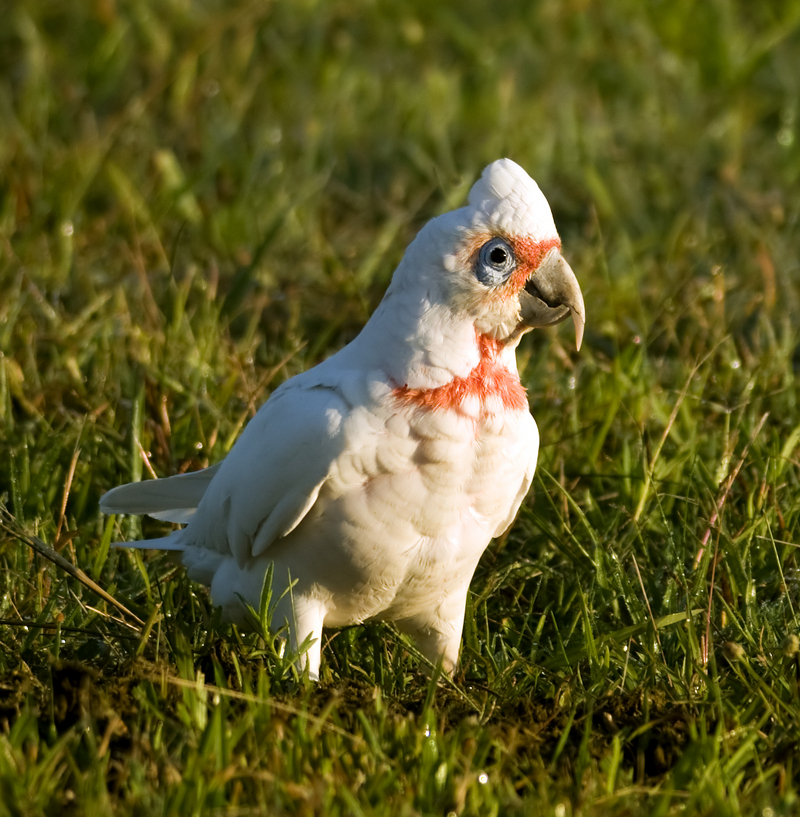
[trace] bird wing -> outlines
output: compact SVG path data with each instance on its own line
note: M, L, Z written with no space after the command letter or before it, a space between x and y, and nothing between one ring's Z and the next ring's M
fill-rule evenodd
M148 480L119 486L107 492L100 500L100 507L103 513L145 514L160 520L186 524L194 514L197 507L220 466L218 465L198 471L155 480Z
M338 389L301 375L286 384L272 395L247 426L229 455L221 464L188 527L181 532L181 540L188 546L205 548L234 556L240 566L262 553L276 540L289 534L302 520L317 500L321 488L328 478L331 466L342 449L342 424L351 408Z

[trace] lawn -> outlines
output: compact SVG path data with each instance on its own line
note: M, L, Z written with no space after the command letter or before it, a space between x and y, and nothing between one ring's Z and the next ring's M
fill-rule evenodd
M296 0L5 0L0 28L0 618L0 815L155 815L790 815L800 810L800 405L800 0L641 0L435 3ZM408 242L427 219L460 205L485 163L511 156L535 177L551 203L565 251L587 298L587 340L578 354L569 328L541 330L524 339L517 358L543 443L534 487L511 531L486 551L471 587L460 667L452 681L430 682L414 646L387 625L328 631L318 686L297 677L274 639L222 625L205 592L163 554L113 549L110 542L164 532L162 522L100 516L98 497L121 482L193 470L222 459L251 415L279 384L352 340L378 302Z

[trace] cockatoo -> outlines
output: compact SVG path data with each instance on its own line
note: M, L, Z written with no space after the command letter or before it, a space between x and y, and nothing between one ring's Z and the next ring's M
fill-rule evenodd
M409 246L382 301L357 338L327 360L282 384L258 411L223 462L198 472L120 486L103 495L100 505L104 513L142 514L186 525L163 538L128 543L124 546L180 551L190 578L210 586L212 599L228 621L247 623L246 603L257 609L265 577L272 566L275 627L286 626L293 645L311 644L302 660L311 678L319 678L323 629L377 620L390 621L415 639L423 655L452 674L458 660L468 587L480 557L493 537L501 535L512 523L533 478L540 440L516 366L515 349L525 331L573 317L579 349L585 321L584 301L577 279L561 253L561 244L548 203L536 183L515 162L503 158L489 165L470 191L468 205L429 221Z

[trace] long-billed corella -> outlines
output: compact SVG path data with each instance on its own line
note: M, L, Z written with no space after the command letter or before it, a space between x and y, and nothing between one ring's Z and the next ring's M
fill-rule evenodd
M180 551L190 577L210 586L212 598L230 621L245 622L247 603L257 608L268 569L273 576L274 627L287 626L293 645L312 639L303 661L311 677L319 677L323 627L353 625L370 619L390 620L416 640L424 656L451 673L457 662L469 583L486 545L510 526L530 486L537 460L539 437L516 366L515 351L521 336L531 328L554 324L572 315L579 349L586 317L579 283L565 260L548 203L536 183L516 163L504 158L489 165L469 193L469 205L431 220L410 244L379 306L355 340L319 365L285 382L265 402L222 463L198 472L120 486L102 496L104 513L143 514L186 525L163 538L128 543L124 546Z

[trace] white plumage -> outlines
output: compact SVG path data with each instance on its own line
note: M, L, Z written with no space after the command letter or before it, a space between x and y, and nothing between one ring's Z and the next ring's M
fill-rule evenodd
M416 639L424 655L451 672L457 663L468 585L487 543L510 526L531 483L537 458L538 433L516 370L515 349L521 335L532 327L555 323L573 314L579 347L585 318L580 286L563 258L549 206L535 182L516 164L505 158L489 165L470 193L468 206L430 221L410 245L381 304L355 340L325 362L281 385L257 413L223 463L196 473L120 486L101 498L103 512L144 514L187 525L164 538L126 544L135 547L179 550L190 577L211 586L212 599L232 621L244 621L243 598L257 608L266 570L273 564L273 598L281 597L272 623L287 624L294 645L315 638L305 660L311 677L318 677L322 627L349 625L370 619L391 620Z

